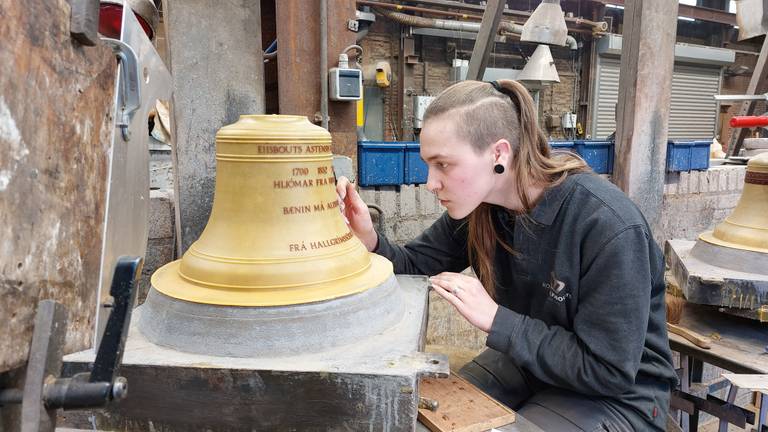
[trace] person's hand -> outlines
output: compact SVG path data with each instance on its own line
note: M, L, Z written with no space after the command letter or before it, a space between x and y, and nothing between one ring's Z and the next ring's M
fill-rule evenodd
M490 330L498 308L497 304L486 291L478 279L463 274L448 272L444 272L429 279L435 291L453 305L461 315L473 325L486 333Z
M346 177L340 176L337 180L336 189L339 201L339 207L344 218L347 224L356 236L366 247L368 251L372 251L377 247L378 237L374 229L372 220L367 206L357 192L354 186Z

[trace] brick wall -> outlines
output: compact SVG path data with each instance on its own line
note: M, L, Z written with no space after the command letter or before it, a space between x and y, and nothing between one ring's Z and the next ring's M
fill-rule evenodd
M728 216L736 205L743 189L746 166L715 166L706 171L697 171L674 173L668 173L664 190L664 198L663 202L661 232L655 234L661 245L666 240L679 238L693 240L703 231L711 230Z
M435 195L428 191L425 185L404 185L402 186L360 188L360 194L365 203L378 205L383 210L384 216L383 233L390 239L399 244L404 244L414 238L430 225L443 213L444 209L439 203ZM379 223L378 216L374 210L375 223Z
M141 275L137 305L144 302L150 287L150 277L158 268L174 259L175 223L173 191L167 189L150 191L149 222L149 231L147 251Z

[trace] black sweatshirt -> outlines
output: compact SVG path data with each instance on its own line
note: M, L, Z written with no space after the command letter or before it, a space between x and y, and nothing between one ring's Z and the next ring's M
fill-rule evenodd
M488 347L506 354L520 367L546 383L590 396L601 397L624 414L637 430L664 429L669 401L669 390L676 382L666 330L664 296L664 259L641 212L624 193L607 181L593 174L573 174L557 186L547 189L526 220L498 206L493 209L497 234L520 255L515 256L498 246L495 255L496 289L499 308L486 341ZM469 266L466 220L454 220L445 213L420 236L403 247L395 245L380 235L376 252L392 260L396 273L434 275L444 271L459 272Z

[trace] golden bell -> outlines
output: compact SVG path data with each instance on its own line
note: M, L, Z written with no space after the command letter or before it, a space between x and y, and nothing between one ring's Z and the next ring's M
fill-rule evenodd
M763 153L750 159L748 163L743 191L738 203L732 214L728 217L712 231L703 233L699 236L700 240L713 244L726 247L757 252L768 253L768 153Z
M235 123L221 128L216 135L217 174L213 206L206 228L181 259L165 265L152 275L152 286L169 297L198 303L235 306L278 306L324 301L361 292L381 284L392 275L392 265L388 260L369 252L350 230L339 210L332 164L331 137L327 130L311 124L304 116L272 115L244 115Z

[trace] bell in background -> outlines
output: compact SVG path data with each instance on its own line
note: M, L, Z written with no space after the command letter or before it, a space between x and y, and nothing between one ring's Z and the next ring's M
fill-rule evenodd
M768 152L752 158L748 163L742 194L736 207L730 215L712 231L702 233L695 243L684 240L671 240L667 242L665 253L671 272L689 302L721 306L722 311L762 321L768 321Z
M733 213L729 216L711 232L702 233L699 238L702 242L712 245L728 248L759 253L768 258L768 154L764 153L751 159L748 163L742 195ZM763 269L768 271L768 262L763 262Z
M216 136L217 175L213 206L208 223L200 237L181 258L158 269L152 277L152 287L139 321L139 329L151 342L185 352L240 357L311 352L349 343L367 335L380 333L402 318L403 308L390 262L383 257L370 253L350 230L339 210L333 172L330 134L301 116L245 115L237 122L220 129ZM201 334L207 342L200 343Z

